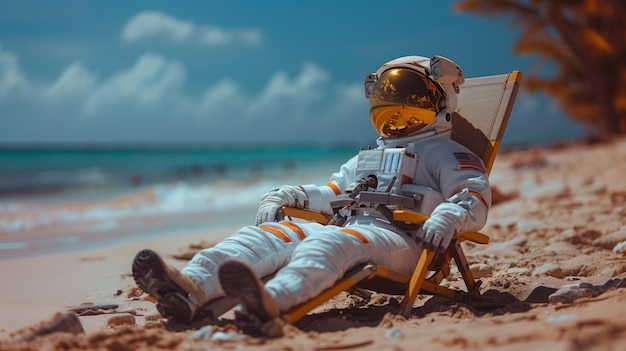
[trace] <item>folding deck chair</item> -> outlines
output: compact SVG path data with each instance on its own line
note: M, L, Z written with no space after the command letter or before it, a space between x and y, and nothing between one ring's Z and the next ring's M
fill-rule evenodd
M287 323L294 323L315 308L343 291L347 291L368 299L373 291L395 295L404 295L399 312L407 318L410 314L414 303L418 294L439 295L450 299L480 307L484 305L479 292L480 282L475 280L470 270L461 245L463 240L486 245L489 241L488 236L477 232L463 232L453 238L449 247L444 253L437 253L424 249L412 275L408 275L393 271L383 266L370 263L360 265L352 269L332 286L310 300L287 311L282 317ZM466 79L458 96L458 108L452 118L452 138L467 147L483 160L489 174L494 163L522 78L521 72L515 71L507 74ZM229 296L210 301L203 307L203 311L217 318L235 306L237 302ZM329 218L321 214L301 209L283 207L284 216L327 224ZM450 265L453 258L468 291L449 289L438 284L450 274ZM398 209L394 211L394 220L422 224L428 217L416 212Z

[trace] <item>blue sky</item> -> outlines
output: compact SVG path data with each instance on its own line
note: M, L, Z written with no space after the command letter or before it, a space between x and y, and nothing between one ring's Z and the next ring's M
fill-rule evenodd
M71 0L49 1L20 1L0 0L0 143L195 143L248 145L255 144L371 144L376 137L368 117L368 102L363 96L362 78L388 60L405 55L441 55L453 59L464 69L466 77L506 73L512 70L528 71L534 59L516 56L510 52L517 34L505 19L491 19L453 12L453 1L270 1L93 1ZM563 116L556 106L544 97L520 93L503 142L510 144L530 142L541 143L584 136L583 129Z

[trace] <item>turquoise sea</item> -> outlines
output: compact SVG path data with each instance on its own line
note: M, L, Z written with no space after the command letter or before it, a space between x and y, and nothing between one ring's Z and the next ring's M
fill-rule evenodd
M331 173L338 170L340 165L357 152L359 148L276 148L227 150L185 147L175 148L0 148L0 259L70 249L86 245L98 245L139 236L162 235L191 230L207 230L252 224L260 196L274 186L285 184L325 184Z
M308 148L243 150L217 150L178 148L170 149L108 149L104 148L82 149L68 148L64 149L0 148L0 198L8 196L22 196L78 190L88 191L103 188L115 188L178 181L193 182L210 182L226 178L236 181L248 181L262 177L266 178L281 177L315 171L338 161L345 161L347 157L356 153L359 149L312 149Z

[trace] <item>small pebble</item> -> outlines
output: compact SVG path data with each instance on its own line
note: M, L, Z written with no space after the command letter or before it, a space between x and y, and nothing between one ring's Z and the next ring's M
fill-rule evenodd
M392 329L385 332L385 337L388 339L401 339L404 337L404 333L398 329Z
M157 321L163 318L160 314L156 313L152 313L154 314L149 314L143 317L147 321Z
M563 278L564 274L560 266L553 263L547 263L538 267L533 271L532 275L535 276L541 275L545 275L558 278Z
M527 243L527 239L523 238L517 238L519 239L514 239L509 241L497 243L488 246L489 251L490 250L495 250L514 247L524 247Z
M587 287L583 283L579 284L572 284L563 286L553 293L547 298L550 303L571 303L576 300L580 298L593 295L594 293L593 289Z
M75 334L81 334L85 332L78 316L71 312L59 312L52 316L49 320L42 322L35 326L18 331L14 337L15 340L29 342L37 337L57 332L61 332Z
M574 276L568 276L564 278L564 280L569 281L578 281L582 280L582 277Z
M507 271L507 273L512 274L524 275L528 275L530 274L530 270L528 268L522 267L512 267L514 268L509 268Z
M473 264L470 266L470 270L475 279L478 279L486 277L492 277L493 275L493 268L490 266L486 264L482 263L476 263L478 264Z
M134 325L135 323L135 317L132 315L127 313L124 313L110 317L107 321L108 326L128 325Z
M228 333L219 331L217 332L216 332L211 336L211 340L220 341L232 341L241 340L245 338L246 338L246 336L242 334L235 333L229 332Z
M549 323L560 323L573 321L577 320L577 315L567 314L565 315L548 317L546 320Z
M211 325L207 326L206 326L200 329L194 333L194 338L199 339L210 339L212 334L213 334L213 326L209 326Z
M626 255L626 241L622 241L622 242L617 243L612 250L614 253L619 254Z
M610 233L603 234L593 241L594 245L602 247L609 250L614 249L618 245L625 241L626 241L626 227L621 229Z

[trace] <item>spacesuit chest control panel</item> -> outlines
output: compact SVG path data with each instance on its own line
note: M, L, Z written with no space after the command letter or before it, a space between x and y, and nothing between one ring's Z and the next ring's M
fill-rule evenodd
M353 216L369 213L374 209L381 213L384 217L392 217L392 209L408 209L422 213L424 211L429 212L444 200L440 193L428 187L418 184L416 177L419 159L417 154L402 147L394 148L381 148L365 150L361 150L358 155L355 173L357 181L353 183L347 191L348 199L340 199L331 205L335 208L344 208L348 203Z

